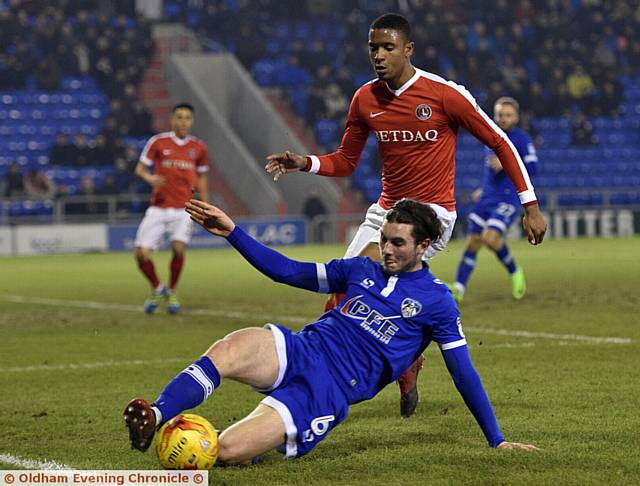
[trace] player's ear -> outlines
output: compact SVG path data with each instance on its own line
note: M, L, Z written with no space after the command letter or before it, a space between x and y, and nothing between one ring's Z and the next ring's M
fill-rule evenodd
M409 41L405 43L404 51L405 49L405 55L408 59L409 58L413 55L415 45L414 42L410 41Z
M428 248L431 244L431 240L427 238L427 239L424 240L418 245L420 254L422 254L426 252Z

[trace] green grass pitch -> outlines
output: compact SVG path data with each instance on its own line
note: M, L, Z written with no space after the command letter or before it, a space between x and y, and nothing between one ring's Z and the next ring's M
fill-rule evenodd
M640 238L547 241L537 249L523 242L512 242L513 255L525 269L529 291L523 302L512 301L507 273L486 249L481 255L462 307L462 319L474 364L479 371L507 440L535 443L543 450L538 453L492 450L455 389L435 345L427 350L425 368L420 377L421 402L414 418L400 418L397 385L390 385L372 401L353 406L349 417L310 454L298 461L283 461L277 453L266 454L257 467L212 469L209 483L233 485L280 484L554 484L640 484ZM189 251L179 290L184 312L172 317L161 308L155 316L144 315L140 306L149 291L130 254L95 254L0 259L0 457L49 461L82 469L157 469L155 454L130 451L121 413L128 399L140 395L153 399L168 381L216 340L232 330L275 320L298 330L320 313L325 297L271 283L230 250ZM197 411L222 429L252 410L262 395L236 383L227 382ZM444 281L452 280L463 243L454 242L432 262L432 271ZM342 246L285 247L283 252L298 259L324 261L342 255ZM155 256L159 275L167 275L168 253ZM5 469L17 467L8 462L0 464Z

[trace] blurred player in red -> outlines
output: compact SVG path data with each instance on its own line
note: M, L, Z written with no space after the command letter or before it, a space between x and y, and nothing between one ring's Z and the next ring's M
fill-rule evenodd
M190 241L192 230L192 222L184 210L185 203L191 199L194 188L198 191L202 200L208 201L208 168L207 147L205 143L190 134L193 124L193 107L185 102L174 106L171 121L172 131L155 135L145 145L135 170L136 175L153 187L152 200L138 229L135 241L135 255L139 268L152 286L152 295L144 302L144 311L150 314L154 313L164 296L168 301L168 311L173 314L179 312L180 304L175 291L178 280L184 264L185 245ZM166 232L169 236L172 250L172 258L170 264L170 277L168 286L162 283L157 276L153 262L150 256L152 250L157 250L164 239Z
M464 128L495 152L505 172L514 184L525 212L523 223L529 242L535 245L543 241L547 223L539 209L533 187L520 156L504 132L484 113L470 93L462 86L414 67L410 61L415 47L411 39L411 27L405 18L396 14L384 14L370 25L368 43L371 61L377 77L357 90L351 102L342 143L336 152L323 156L309 155L305 156L288 151L267 156L266 170L276 179L288 172L304 171L326 176L348 176L354 172L369 134L375 134L382 161L382 192L378 201L369 208L364 221L347 249L345 257L361 255L379 260L378 245L381 225L387 211L399 200L406 197L432 205L443 226L443 236L431 245L425 255L427 259L444 248L452 233L456 218L454 188L456 140L459 127ZM398 380L401 392L401 415L412 416L418 403L417 376L424 358L419 358ZM337 294L327 307L332 307L344 297Z

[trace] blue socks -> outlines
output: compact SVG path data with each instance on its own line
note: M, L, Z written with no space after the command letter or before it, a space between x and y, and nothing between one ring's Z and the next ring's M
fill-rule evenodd
M158 425L169 420L185 410L192 409L196 407L206 400L220 384L221 379L218 371L212 361L207 356L203 356L179 374L166 386L152 406L160 412L161 416L157 417L156 424Z
M468 281L472 272L473 272L476 262L477 257L477 253L469 251L464 251L462 259L457 270L456 283L460 284L464 287L466 287Z
M515 273L517 267L511 255L508 247L505 242L500 250L495 253L498 258L507 269L510 274Z

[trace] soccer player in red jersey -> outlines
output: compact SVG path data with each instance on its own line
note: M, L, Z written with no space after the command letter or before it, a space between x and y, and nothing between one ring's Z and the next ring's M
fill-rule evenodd
M185 245L190 241L192 230L192 222L184 210L185 203L191 199L194 187L198 191L202 200L208 201L208 168L207 147L205 143L190 134L193 124L193 107L185 102L174 106L171 121L172 131L155 135L145 145L135 170L136 175L153 187L152 200L138 229L135 241L135 257L142 272L152 286L152 295L144 302L144 311L150 314L155 312L162 298L166 297L168 301L168 311L173 314L179 312L180 304L175 292L177 284L184 262ZM168 286L162 283L157 276L150 254L159 247L166 233L170 235L172 258L170 264L170 277Z
M456 219L454 189L456 139L461 126L495 152L505 172L514 184L525 213L523 224L529 243L536 245L542 242L547 226L538 206L534 190L521 158L507 136L483 111L469 92L462 86L414 67L410 62L414 49L409 22L399 14L384 14L371 24L368 41L370 56L377 78L358 88L351 101L342 142L337 151L323 156L309 155L305 156L288 151L268 155L265 169L276 179L289 172L304 171L326 176L348 176L354 172L369 134L375 134L382 161L382 192L378 201L368 209L365 219L348 248L345 257L360 255L378 259L379 230L386 213L396 201L406 197L431 205L439 217L444 228L442 237L429 248L427 259L444 248L451 235ZM418 401L416 382L422 363L421 357L398 380L401 391L401 415L412 416ZM328 307L335 305L343 296L337 295Z

